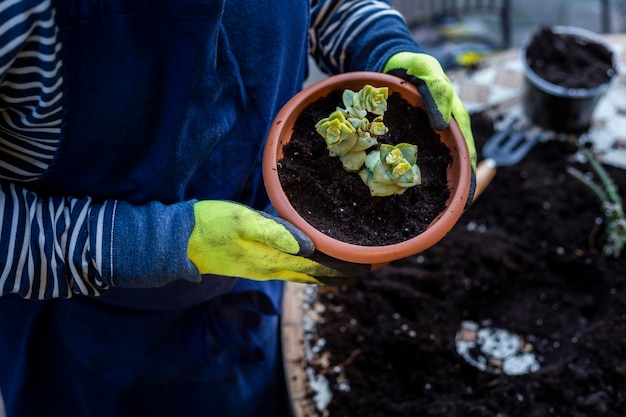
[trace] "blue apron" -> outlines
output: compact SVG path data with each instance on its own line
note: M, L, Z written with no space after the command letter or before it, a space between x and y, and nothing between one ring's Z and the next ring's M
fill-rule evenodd
M262 209L268 204L259 172L262 142L274 114L301 86L306 66L309 1L258 2L214 0L58 0L54 2L63 50L64 100L62 136L59 152L46 176L33 187L38 193L93 197L96 201L113 198L139 204L154 200L169 204L191 199L231 199ZM201 283L178 282L156 289L129 290L114 288L97 299L77 296L67 300L33 301L10 296L0 297L0 385L9 416L220 416L281 416L278 400L282 395L278 333L283 285L278 282L259 283L223 277L205 277Z

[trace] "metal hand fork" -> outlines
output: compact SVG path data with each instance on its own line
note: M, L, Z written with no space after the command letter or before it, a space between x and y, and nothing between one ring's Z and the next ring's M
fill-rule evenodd
M476 200L486 188L494 177L498 167L509 166L519 162L530 150L534 146L538 140L540 135L538 132L528 135L529 131L528 127L517 127L518 121L513 119L504 129L494 134L484 145L482 149L482 154L484 158L477 166L476 175L476 187L474 196L472 201Z

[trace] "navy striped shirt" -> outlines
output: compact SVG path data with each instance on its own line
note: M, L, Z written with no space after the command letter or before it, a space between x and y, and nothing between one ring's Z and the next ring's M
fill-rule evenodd
M38 180L48 169L57 151L60 135L63 108L62 45L58 37L58 28L55 22L55 11L50 0L1 0L0 5L0 203L2 215L0 226L0 294L16 293L27 298L70 297L74 294L99 295L112 284L110 276L102 276L113 267L102 265L113 244L110 240L118 202L111 200L96 204L90 198L52 197L43 198L28 190L28 184ZM333 73L359 69L354 62L366 63L367 57L372 51L350 50L352 41L378 19L391 16L401 21L402 17L385 2L356 0L334 1L312 1L310 37L312 55L323 70Z

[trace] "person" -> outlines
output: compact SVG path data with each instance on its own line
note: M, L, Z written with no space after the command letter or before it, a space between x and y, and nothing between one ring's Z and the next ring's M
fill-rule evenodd
M345 282L363 273L363 266L312 258L315 249L307 236L274 214L261 183L260 160L265 135L278 109L303 87L309 53L327 74L359 70L394 72L415 82L425 98L434 128L445 128L452 114L459 124L473 153L469 117L437 61L422 53L408 31L401 15L384 0L261 1L189 0L3 0L0 4L0 196L2 211L0 239L0 384L8 417L86 416L285 416L285 389L280 371L279 323L283 284L287 281L314 284Z

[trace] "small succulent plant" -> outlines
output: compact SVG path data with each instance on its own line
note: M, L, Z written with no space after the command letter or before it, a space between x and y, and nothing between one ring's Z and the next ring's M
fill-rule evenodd
M379 144L377 138L389 132L383 117L387 109L388 88L384 87L378 88L367 85L357 92L348 89L344 90L342 97L344 108L338 108L327 117L317 122L315 128L325 141L330 155L340 158L344 169L351 172L357 172L368 187L372 196L386 196L403 193L407 188L421 183L420 171L416 164L417 156L417 146L406 143L402 143L395 146L383 144L373 150L369 150Z
M364 182L368 185L372 196L388 196L394 194L402 194L407 188L421 184L421 176L419 168L416 164L417 154L417 146L405 143L401 143L396 146L386 144L382 144L379 150L372 151L368 155L365 162L365 167L358 172Z

